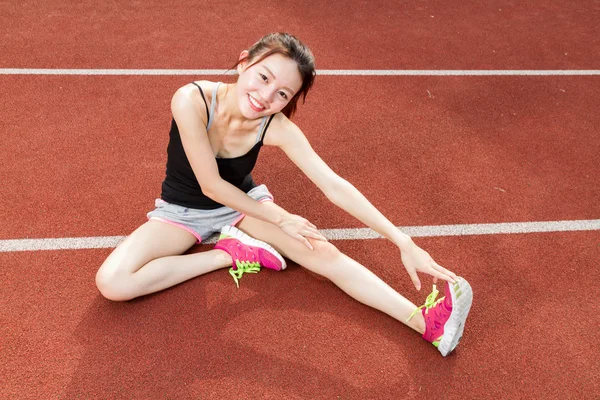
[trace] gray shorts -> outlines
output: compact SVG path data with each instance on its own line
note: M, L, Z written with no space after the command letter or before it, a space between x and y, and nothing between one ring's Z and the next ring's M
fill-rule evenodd
M220 231L223 226L230 225L234 226L246 215L225 206L212 210L206 210L189 208L169 203L161 199L156 199L155 204L155 209L147 214L148 220L156 220L182 228L191 233L198 239L197 243L201 243L215 233ZM265 185L260 185L250 190L247 194L252 198L260 202L273 201L273 197Z

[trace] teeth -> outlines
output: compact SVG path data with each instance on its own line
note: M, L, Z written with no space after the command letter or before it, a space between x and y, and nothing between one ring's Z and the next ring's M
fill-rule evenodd
M248 95L249 98L251 102L254 106L261 109L265 108L261 106L252 96Z

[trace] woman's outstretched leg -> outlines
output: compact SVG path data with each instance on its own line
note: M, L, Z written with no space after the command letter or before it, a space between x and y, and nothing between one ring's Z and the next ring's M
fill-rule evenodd
M96 285L104 297L116 301L123 301L162 290L203 274L222 268L230 266L232 262L231 256L222 250L212 250L193 254L181 255L195 244L196 238L190 233L180 228L158 221L150 220L132 233L109 255L96 274Z
M314 248L312 251L297 240L291 238L274 225L246 216L238 225L239 229L257 239L268 243L284 256L313 272L328 278L342 290L358 301L385 313L410 327L421 334L425 333L425 323L422 315L418 312L410 321L406 321L418 307L398 293L369 270L354 260L342 253L331 243L309 239Z
M288 236L276 226L247 216L240 223L239 228L250 235L271 245L283 255L311 271L328 278L345 292L355 299L387 314L422 334L424 339L432 343L444 357L456 347L462 336L464 325L472 303L472 290L467 281L459 277L451 286L446 282L445 295L442 299L436 300L437 289L428 297L424 306L418 308L412 303L395 291L379 278L362 265L343 254L330 243L309 239L315 250L310 250L299 241ZM279 207L273 203L272 207Z

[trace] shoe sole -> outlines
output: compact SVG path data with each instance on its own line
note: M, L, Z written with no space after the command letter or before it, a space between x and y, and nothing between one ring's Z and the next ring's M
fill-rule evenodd
M285 260L273 247L268 244L264 242L251 237L240 230L232 226L226 226L222 228L221 233L235 238L239 240L243 243L250 246L262 248L276 257L282 264L281 270L285 270L287 266Z
M466 320L472 304L473 295L471 285L463 278L459 277L455 284L449 284L452 303L452 312L449 319L444 326L444 334L438 348L442 355L446 356L455 349L462 337ZM448 292L444 294L448 297Z

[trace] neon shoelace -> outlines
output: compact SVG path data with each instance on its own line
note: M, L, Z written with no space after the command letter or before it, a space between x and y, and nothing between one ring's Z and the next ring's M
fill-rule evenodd
M258 273L260 270L260 263L256 262L243 261L235 260L236 265L238 270L234 270L232 266L229 270L229 272L233 278L236 284L237 288L239 288L239 281L244 273Z
M407 320L408 321L422 309L426 306L426 311L424 312L428 313L428 310L445 299L445 296L441 298L436 301L436 297L438 296L439 292L437 289L435 283L433 286L433 291L428 295L424 304L416 309L412 313Z

